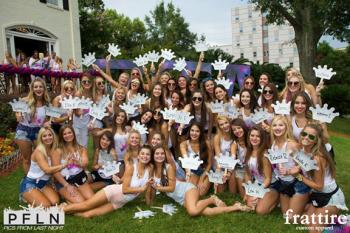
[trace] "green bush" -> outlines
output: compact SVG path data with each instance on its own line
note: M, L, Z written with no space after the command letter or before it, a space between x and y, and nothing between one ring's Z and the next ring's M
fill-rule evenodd
M327 86L326 87L322 92L322 99L323 103L327 103L329 107L333 107L337 110L335 111L340 113L340 115L345 115L350 114L350 85L338 84L335 84Z
M16 120L14 112L12 110L11 106L7 103L0 103L0 137L5 137L7 134L7 132L11 132L15 131L17 123Z

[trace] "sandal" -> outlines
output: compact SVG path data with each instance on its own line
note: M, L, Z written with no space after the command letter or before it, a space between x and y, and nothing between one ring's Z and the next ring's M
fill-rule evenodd
M215 205L218 207L226 207L227 205L220 199L215 195L211 195L211 198L213 198L215 202Z

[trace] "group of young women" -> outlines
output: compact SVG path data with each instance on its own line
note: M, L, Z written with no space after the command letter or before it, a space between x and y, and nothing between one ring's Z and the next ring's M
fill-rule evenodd
M23 158L26 175L20 185L20 196L30 204L48 206L58 204L61 198L65 199L64 211L86 217L101 215L121 207L144 192L149 205L160 191L185 207L190 216L211 215L236 211L254 211L259 214L269 214L278 204L284 214L291 208L294 214L330 213L334 214L347 209L342 192L335 180L336 171L326 125L313 120L308 107L321 103L320 93L323 83L316 88L306 83L298 70L291 68L287 70L284 90L280 94L267 73L259 76L259 85L262 89L261 93L256 92L255 78L247 76L238 94L230 98L227 89L210 78L198 79L204 57L201 53L194 76L189 72L187 77L173 77L159 65L158 70L152 65L149 72L145 69L133 68L130 73L122 72L116 82L111 76L108 56L106 73L94 64L93 67L101 76L93 77L87 73L83 73L79 90L71 79L63 82L61 94L53 98L52 105L60 108L62 98L73 96L91 98L97 105L106 94L111 96L112 101L106 109L109 114L102 120L92 120L87 109L77 109L65 112L59 117L51 119L45 116L45 106L51 104L45 82L39 77L31 82L29 95L23 99L29 103L31 114L16 114L19 123L16 132L16 140ZM212 188L207 175L211 171L224 170L223 184L214 184L215 193L224 192L226 188L234 195L240 195L245 204L237 202L229 207L215 195L205 199L199 199ZM161 111L169 106L189 113L195 118L187 125L163 119ZM150 98L131 115L119 107L138 93L147 94ZM304 171L293 159L293 155L302 150L316 162L318 170ZM222 101L226 107L237 108L241 116L232 119L226 114L218 114L211 111L211 102L216 100ZM234 170L220 169L214 157L227 152L239 161ZM270 190L261 199L246 194L243 184L250 180ZM183 170L178 157L186 157L192 154L197 156L204 162L195 170ZM275 114L272 104L279 100L291 101L291 113L287 116ZM267 156L268 152L279 150L288 154L288 162L272 165ZM252 119L254 110L265 108L269 114L268 120L256 125ZM106 164L115 161L120 163L119 173L107 177L102 170ZM132 128L138 122L148 129L149 134L143 134ZM89 134L93 137L94 151L89 155L87 148ZM113 88L113 93L106 93L106 80ZM91 167L88 162L93 155Z

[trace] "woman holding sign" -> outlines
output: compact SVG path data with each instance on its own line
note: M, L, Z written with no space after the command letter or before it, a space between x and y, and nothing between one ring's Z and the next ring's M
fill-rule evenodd
M22 101L26 102L29 108L29 112L21 113L16 111L16 116L18 124L16 130L15 142L16 142L23 157L23 167L25 174L29 170L33 145L35 140L37 139L37 135L41 127L45 126L49 126L49 124L46 120L45 106L49 105L50 101L48 93L45 82L40 78L35 78L30 85L30 90L28 96L23 98Z

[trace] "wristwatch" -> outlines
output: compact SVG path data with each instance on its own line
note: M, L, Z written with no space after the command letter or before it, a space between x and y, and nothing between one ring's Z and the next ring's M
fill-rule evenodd
M300 174L299 173L296 177L297 180L299 181L303 181L303 176Z

